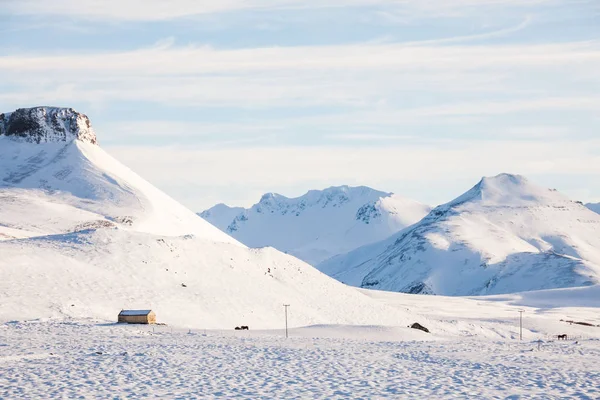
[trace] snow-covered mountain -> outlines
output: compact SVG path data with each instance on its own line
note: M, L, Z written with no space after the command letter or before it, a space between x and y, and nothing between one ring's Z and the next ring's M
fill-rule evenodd
M96 136L88 118L72 109L45 107L37 107L0 115L0 237L7 238L71 232L85 228L118 226L123 229L166 235L193 234L201 238L232 243L237 242L221 232L157 189L111 157L98 146Z
M284 303L291 304L290 321L291 326L328 323L405 325L413 319L408 313L397 311L326 276L304 262L271 248L249 249L188 210L114 159L100 148L88 118L72 109L37 107L0 115L0 238L0 321L58 317L90 317L113 320L122 308L153 308L160 321L181 326L212 328L229 328L242 324L258 328L281 327Z
M412 293L455 295L499 294L512 292L591 285L600 282L600 216L579 203L570 200L556 191L536 186L521 176L503 174L490 178L484 178L473 188L458 198L431 211L422 221L382 241L330 259L316 267L322 271L348 284L361 287Z
M366 187L355 187L341 186L321 190L313 190L298 198L288 198L278 194L270 193L263 195L259 202L248 209L229 207L223 204L217 205L199 214L203 218L246 245L253 248L271 246L297 257L313 265L338 254L344 253L361 246L381 240L418 221L431 210L428 206L393 194L379 191Z
M600 214L600 203L589 203L585 205L591 210L599 214Z

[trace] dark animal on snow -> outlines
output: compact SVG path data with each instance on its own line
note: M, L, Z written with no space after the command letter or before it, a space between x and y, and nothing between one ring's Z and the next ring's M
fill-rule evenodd
M410 327L410 328L415 329L421 330L427 333L429 333L429 330L425 327L421 325L418 323L413 323Z
M236 327L233 329L238 330L249 330L249 327L247 326L238 326L240 327Z
M560 334L562 335L557 335L558 340L567 340L568 337L567 334Z
M183 287L187 287L187 284L186 286L183 282L181 285Z

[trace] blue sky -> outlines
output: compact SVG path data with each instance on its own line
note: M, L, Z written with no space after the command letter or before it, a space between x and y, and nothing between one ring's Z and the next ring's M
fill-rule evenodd
M480 177L505 172L520 173L543 185L557 188L577 200L600 202L600 2L593 0L301 0L158 1L2 0L0 11L0 111L38 105L70 106L90 116L103 148L171 195L198 212L218 202L245 206L257 201L262 193L271 191L294 197L310 189L342 184L367 185L432 204L448 201L469 189Z

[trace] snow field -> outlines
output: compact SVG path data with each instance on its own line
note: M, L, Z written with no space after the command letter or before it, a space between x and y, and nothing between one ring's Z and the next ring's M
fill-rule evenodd
M463 339L452 341L399 341L388 338L370 339L362 329L357 340L353 327L321 327L292 330L290 339L285 339L280 332L173 330L169 327L132 326L90 321L49 321L11 322L0 326L0 398L7 398L263 398L303 399L308 398L484 398L488 399L547 398L598 398L600 394L599 380L600 342L596 339L573 342L544 342L538 351L536 342L500 341ZM338 338L318 338L323 328L338 332Z

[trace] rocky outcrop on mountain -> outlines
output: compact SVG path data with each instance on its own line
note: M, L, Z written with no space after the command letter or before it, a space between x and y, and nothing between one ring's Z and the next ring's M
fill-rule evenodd
M21 108L9 113L0 114L0 136L4 136L23 141L34 143L61 142L69 142L74 140L78 140L94 144L97 144L97 139L95 133L87 116L78 112L71 108L64 108L39 106L41 107Z

